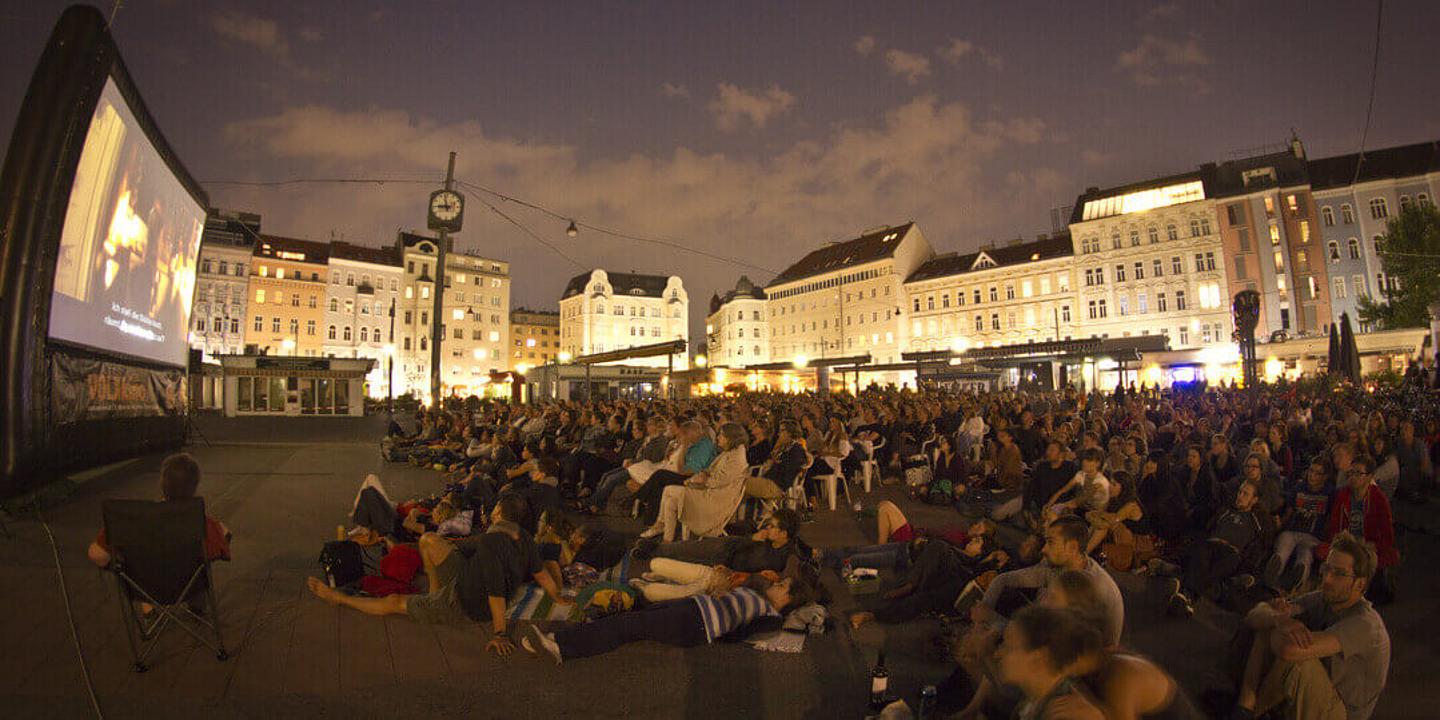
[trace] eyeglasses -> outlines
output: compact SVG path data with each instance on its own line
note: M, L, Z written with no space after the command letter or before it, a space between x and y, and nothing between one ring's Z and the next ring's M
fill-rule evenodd
M1328 563L1324 563L1320 566L1320 570L1323 575L1329 575L1342 578L1352 578L1356 576L1353 571L1342 569Z

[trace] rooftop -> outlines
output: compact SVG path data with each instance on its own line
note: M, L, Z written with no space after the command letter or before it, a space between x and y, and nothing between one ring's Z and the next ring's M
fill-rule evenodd
M330 259L342 259L396 267L401 266L401 260L396 248L392 247L375 248L357 245L342 241L333 241L330 245Z
M605 271L609 283L613 290L614 295L627 295L659 298L663 296L669 276L632 273L622 273ZM568 298L582 293L592 277L594 270L574 276L570 279L562 295L563 298Z
M991 269L1072 256L1073 246L1069 233L1065 233L1034 241L984 248L972 253L960 254L951 253L935 257L920 266L905 281L912 282ZM995 264L977 266L982 254Z
M828 244L808 254L784 270L769 283L770 287L844 268L876 261L893 256L895 250L915 223L911 221L901 225L883 228L851 240Z
M1440 171L1440 139L1417 144L1366 151L1360 163L1360 154L1349 154L1310 161L1308 169L1312 190L1321 190L1349 185L1357 181L1362 182L1381 179L1417 176ZM1356 172L1357 161L1359 165L1358 179Z
M327 263L331 246L328 243L266 234L262 234L256 245L255 256L272 257L278 259L319 264Z

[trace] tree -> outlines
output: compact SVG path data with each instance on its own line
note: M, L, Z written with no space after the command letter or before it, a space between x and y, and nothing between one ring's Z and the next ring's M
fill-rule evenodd
M1395 285L1391 291L1381 287L1382 300L1360 297L1358 313L1362 322L1381 329L1389 329L1427 326L1430 320L1429 305L1440 300L1440 210L1432 205L1421 206L1417 203L1405 208L1388 222L1387 232L1380 240L1378 250L1387 278Z

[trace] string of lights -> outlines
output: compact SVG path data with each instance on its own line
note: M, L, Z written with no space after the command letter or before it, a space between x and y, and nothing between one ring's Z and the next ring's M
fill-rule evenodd
M572 228L581 228L622 239L667 247L711 259L776 275L779 271L734 258L713 253L674 241L631 234L581 221L559 213L543 206L503 193L475 183L457 180L459 185L539 212L559 221L570 223Z

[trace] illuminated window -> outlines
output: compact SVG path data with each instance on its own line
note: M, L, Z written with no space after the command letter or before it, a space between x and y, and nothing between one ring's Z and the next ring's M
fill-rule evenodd
M266 290L262 288L256 290L256 302L262 304L265 302L266 294Z
M430 290L429 286L422 286L420 295L421 299L428 299L430 296Z

